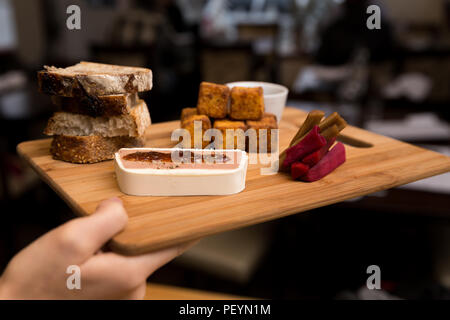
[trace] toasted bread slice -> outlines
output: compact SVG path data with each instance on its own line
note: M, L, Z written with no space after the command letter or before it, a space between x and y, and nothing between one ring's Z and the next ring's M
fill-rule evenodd
M93 163L113 159L115 152L122 148L135 147L141 147L145 145L145 140L143 136L137 137L122 136L110 137L103 137L95 135L89 136L74 136L58 135L53 138L50 151L54 159L75 163Z
M130 114L120 116L108 117L92 117L85 115L77 114L66 112L55 112L48 122L43 134L52 135L85 136L97 135L104 137L127 136L137 137L143 135L146 129L151 123L150 117L146 103L141 99L136 106L132 108Z
M135 106L139 100L138 94L119 94L117 95L95 96L88 96L77 98L54 96L51 97L52 101L61 111L87 115L93 117L109 117L130 114L133 106Z
M83 61L73 66L65 68L59 68L52 66L44 66L44 70L38 72L38 82L39 90L43 93L68 97L98 96L140 92L151 90L152 86L152 70L145 68L120 66L88 62Z

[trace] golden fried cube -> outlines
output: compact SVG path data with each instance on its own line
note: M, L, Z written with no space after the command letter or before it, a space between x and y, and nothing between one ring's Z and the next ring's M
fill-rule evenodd
M271 153L271 152L276 150L277 146L277 141L275 141L272 149L272 129L278 129L276 118L273 114L268 113L264 113L263 117L259 120L255 121L253 120L247 120L246 124L248 128L247 131L248 140L247 138L247 150L250 152L254 151ZM257 132L253 136L249 131L253 129Z
M271 124L275 124L277 127L277 119L275 115L271 113L265 112L264 111L262 118L259 120L265 123Z
M219 130L221 134L221 137L214 137L214 141L216 149L238 149L245 150L245 134L246 126L243 121L219 120L214 121L214 128Z
M188 118L193 115L197 115L197 108L183 108L181 112L181 114L180 121L182 122Z
M203 139L205 131L211 128L211 122L208 116L204 115L192 115L186 119L181 123L181 127L189 131L190 135L190 141L183 141L184 143L183 148L205 148L211 141Z
M264 110L264 106L263 91L262 87L246 88L248 87L233 87L231 90L230 117L236 120L259 120L263 116Z
M221 119L226 117L228 112L228 102L230 94L230 90L228 86L222 85L206 82L202 82L200 86L197 107L198 113L206 115L213 118Z

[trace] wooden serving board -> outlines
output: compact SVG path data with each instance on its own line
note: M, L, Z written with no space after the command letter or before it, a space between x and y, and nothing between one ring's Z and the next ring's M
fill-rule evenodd
M53 160L49 152L50 139L24 142L18 145L18 151L47 183L80 215L86 215L92 213L101 200L115 196L121 197L129 216L128 226L110 242L110 246L114 251L128 255L135 255L213 234L274 219L379 191L450 171L450 157L354 127L346 127L339 139L346 143L347 161L332 173L320 181L309 183L293 181L288 174L260 175L260 165L249 165L247 174L246 189L238 194L226 196L150 197L129 196L120 192L115 179L113 161L82 165ZM286 108L280 126L280 151L287 146L306 116L305 112L291 108ZM147 147L169 147L175 145L170 140L171 131L179 127L179 121L174 121L151 125L147 131Z

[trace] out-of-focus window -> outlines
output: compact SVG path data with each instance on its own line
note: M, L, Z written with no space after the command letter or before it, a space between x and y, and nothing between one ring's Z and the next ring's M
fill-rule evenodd
M10 0L0 0L0 51L5 51L15 49L17 45L17 38L16 34L13 9Z

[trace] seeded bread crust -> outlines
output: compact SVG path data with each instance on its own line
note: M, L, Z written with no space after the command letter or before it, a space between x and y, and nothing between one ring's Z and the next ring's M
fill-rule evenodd
M60 135L58 136L54 136L51 146L50 152L54 159L60 160L73 163L78 163L82 164L99 162L113 159L115 154L120 148L137 147L143 147L145 144L145 140L144 136L138 137L120 136L107 138L99 136L68 136Z
M53 95L68 97L86 97L142 92L151 90L152 86L152 70L145 68L129 67L87 62L83 61L73 66L66 68L57 68L53 66L44 66L44 70L38 72L38 85L40 92Z
M93 117L109 117L130 114L132 106L136 105L139 98L137 94L120 94L118 95L94 96L87 96L78 98L74 98L57 96L52 96L51 98L54 105L58 106L61 111L86 115Z

